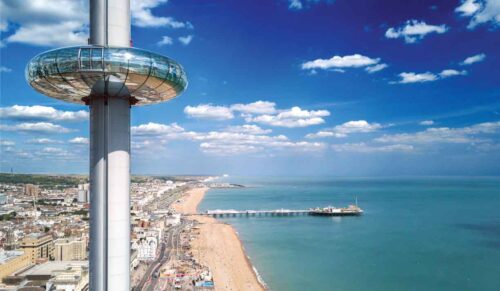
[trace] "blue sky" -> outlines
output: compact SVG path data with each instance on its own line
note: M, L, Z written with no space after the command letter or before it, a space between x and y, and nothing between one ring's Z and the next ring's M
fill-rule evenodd
M499 52L500 0L408 1L314 1L302 0L248 1L132 0L132 36L134 46L167 55L183 65L188 75L189 87L183 95L167 103L132 108L132 172L139 174L320 175L374 176L385 175L500 175L500 111ZM85 44L88 33L87 0L0 1L0 53L1 99L0 103L1 171L59 173L86 173L88 169L88 108L58 101L44 96L31 89L24 79L24 67L34 55L56 47Z

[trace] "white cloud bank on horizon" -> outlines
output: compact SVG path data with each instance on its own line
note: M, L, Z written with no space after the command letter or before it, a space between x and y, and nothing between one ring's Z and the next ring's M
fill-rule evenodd
M88 145L89 143L89 139L84 137L76 137L68 141L69 143L73 144Z
M419 40L421 40L427 35L432 33L441 34L447 32L449 28L445 25L431 25L427 24L423 21L413 20L408 20L403 26L396 28L392 27L387 30L384 37L393 39L402 38L404 39L406 43L415 43Z
M64 111L58 110L52 107L36 105L31 106L12 105L14 106L0 108L0 118L8 119L21 120L38 120L61 121L86 121L89 119L89 115L88 111L83 110L75 111Z
M6 125L0 124L0 131L15 131L24 132L45 133L49 134L64 133L68 133L74 131L59 125L48 122L38 122L36 123L23 123L11 125Z
M318 142L292 141L283 135L268 135L272 131L263 129L255 125L230 126L221 131L198 132L188 131L174 123L169 125L165 124L149 123L131 127L134 147L135 151L140 151L148 147L156 146L165 144L169 141L176 140L184 140L198 142L200 150L204 153L223 156L239 154L261 153L282 152L288 150L295 152L317 152L323 150L327 147L326 144Z
M419 144L445 143L475 143L488 141L477 136L488 134L494 134L500 132L500 121L496 121L494 122L486 122L460 128L438 127L428 128L423 131L412 133L391 134L387 134L375 139L374 141L382 143Z
M403 152L410 152L414 151L414 147L412 145L398 144L389 145L383 146L376 146L367 144L362 142L363 143L353 143L339 144L335 144L331 146L334 151L339 152L344 152L367 153L382 153Z
M48 138L37 138L35 139L30 139L28 142L28 143L33 144L57 144L62 143L61 141Z
M356 121L349 121L342 124L338 125L331 129L322 130L315 133L309 134L305 137L311 139L316 138L333 137L338 138L342 138L346 137L350 134L355 133L369 133L374 132L384 127L378 123L370 123L365 120L358 120Z

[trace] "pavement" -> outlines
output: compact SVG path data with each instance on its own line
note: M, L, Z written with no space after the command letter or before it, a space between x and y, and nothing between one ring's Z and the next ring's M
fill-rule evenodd
M159 273L160 269L163 265L169 261L172 256L177 254L179 248L178 247L180 243L180 235L182 230L188 223L184 221L179 225L171 228L167 231L165 235L164 240L161 244L160 255L152 262L151 262L142 279L137 286L132 290L137 291L153 291L159 282Z
M164 285L166 280L159 278L159 272L162 266L169 261L173 255L178 253L180 242L180 236L182 229L184 229L189 222L182 220L180 224L165 231L164 237L161 243L160 253L154 261L149 263L143 277L137 285L131 289L134 291L150 291L155 290L156 287L163 287L157 285ZM170 192L166 195L160 195L162 196L146 207L147 210L152 211L159 209L166 209L173 203L182 197L183 193L186 191L187 187L181 187ZM168 290L173 287L168 284L160 290Z

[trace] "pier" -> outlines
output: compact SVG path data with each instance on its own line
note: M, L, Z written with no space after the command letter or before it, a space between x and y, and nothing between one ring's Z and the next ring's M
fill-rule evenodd
M331 216L355 216L360 215L364 212L362 209L351 204L348 208L335 208L330 206L323 208L316 208L296 210L287 209L263 210L236 210L232 209L226 210L207 210L206 212L189 214L190 215L208 216L217 217L225 217L258 216L291 216L308 215Z
M236 210L230 209L228 210L209 210L205 212L201 213L191 214L192 215L208 216L217 217L226 217L247 216L284 216L305 215L309 215L311 210L293 210L287 209L265 210Z

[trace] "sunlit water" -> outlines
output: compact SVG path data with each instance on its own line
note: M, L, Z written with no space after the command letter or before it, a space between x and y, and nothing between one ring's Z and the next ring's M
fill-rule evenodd
M271 290L477 290L500 290L500 178L227 178L226 181L248 185L243 189L210 189L200 207L201 212L207 209L276 209L280 208L299 209L326 205L346 206L358 198L359 204L365 211L364 216L339 218L302 216L286 217L255 217L223 218L222 220L235 226L252 261Z

